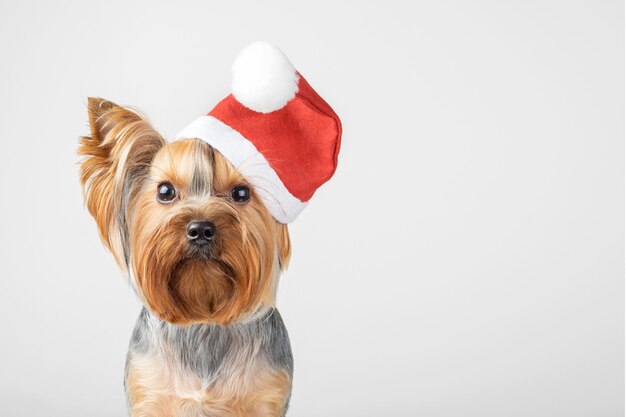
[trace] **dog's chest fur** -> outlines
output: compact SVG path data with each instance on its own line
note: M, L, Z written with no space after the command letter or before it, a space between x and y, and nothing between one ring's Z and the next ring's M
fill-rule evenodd
M216 416L281 416L285 413L290 395L293 366L291 351L287 333L277 309L271 309L253 320L228 326L206 325L176 326L160 320L144 309L137 322L130 344L127 362L125 383L132 416Z

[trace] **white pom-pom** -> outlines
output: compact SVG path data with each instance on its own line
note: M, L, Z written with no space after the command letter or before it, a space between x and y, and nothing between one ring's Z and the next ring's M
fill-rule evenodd
M276 47L266 42L255 42L246 47L237 57L232 67L233 74L232 93L237 100L249 109L263 113L270 113L283 107L294 97L298 90L298 76L296 70L286 56Z

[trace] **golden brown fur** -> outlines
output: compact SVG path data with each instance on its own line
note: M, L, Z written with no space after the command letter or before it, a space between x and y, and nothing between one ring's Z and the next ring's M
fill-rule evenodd
M230 189L246 182L218 152L199 140L183 140L164 147L155 156L149 177L130 206L130 220L132 259L138 285L152 310L163 319L173 323L212 321L222 323L230 323L252 312L262 305L273 305L278 265L276 261L276 246L283 243L285 226L276 222L255 196L245 205L234 205L228 198ZM219 232L216 241L212 244L210 259L187 258L186 252L186 240L184 231L187 224L194 219L211 219ZM210 175L210 194L216 197L207 199L188 190L197 166L212 166L213 170ZM154 189L163 181L170 181L180 191L180 200L167 205L160 204L154 197Z
M83 186L87 207L97 223L101 238L106 246L110 249L119 265L123 268L127 267L123 247L123 233L119 215L123 209L122 193L133 194L138 182L133 179L140 178L149 169L151 161L158 150L164 146L165 142L159 134L153 130L149 123L135 113L102 99L89 99L88 108L91 136L82 138L79 154L85 157L81 163L80 179ZM130 189L124 190L125 186Z

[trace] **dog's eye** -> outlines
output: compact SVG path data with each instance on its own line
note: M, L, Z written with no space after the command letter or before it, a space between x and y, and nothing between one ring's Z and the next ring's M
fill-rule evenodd
M232 199L237 203L246 203L250 198L250 191L248 187L246 186L237 186L232 189L231 194Z
M167 182L165 182L158 185L157 190L157 198L160 202L164 203L168 203L172 201L176 196L176 191L173 185Z

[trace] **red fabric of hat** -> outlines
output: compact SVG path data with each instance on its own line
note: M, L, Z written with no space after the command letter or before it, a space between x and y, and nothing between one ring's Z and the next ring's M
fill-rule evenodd
M303 209L316 190L332 176L336 168L342 130L340 120L332 109L294 68L281 51L267 43L257 42L244 49L233 65L233 92L205 116L198 118L183 130L177 138L196 137L204 140L221 152L247 178L274 217L279 221L285 223L291 222Z

